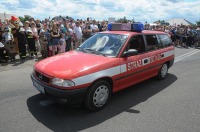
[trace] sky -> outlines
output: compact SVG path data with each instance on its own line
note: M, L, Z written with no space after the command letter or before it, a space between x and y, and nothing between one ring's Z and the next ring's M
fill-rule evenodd
M108 20L109 17L113 17L116 19L123 18L124 16L128 19L144 23L144 22L151 23L158 20L167 20L175 18L183 18L195 24L196 22L200 20L200 0L0 0L0 13L16 14L14 15L19 16L29 15L37 19L43 20L48 17L52 18L52 17L61 15L64 16L69 16L76 19L81 19L86 20L87 17L91 17L93 19L100 20Z

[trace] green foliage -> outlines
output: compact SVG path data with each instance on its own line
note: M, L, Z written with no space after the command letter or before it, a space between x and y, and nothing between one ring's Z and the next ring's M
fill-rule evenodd
M32 17L28 15L24 15L24 17L19 16L18 18L19 18L22 23L23 23L31 18L32 18Z
M23 24L24 22L24 18L20 16L18 17Z
M128 21L125 16L124 17L117 20L115 21L118 23L127 23Z
M200 26L200 20L195 23Z

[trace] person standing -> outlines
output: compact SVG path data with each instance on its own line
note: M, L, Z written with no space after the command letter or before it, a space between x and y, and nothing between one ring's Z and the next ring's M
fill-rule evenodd
M13 44L14 38L12 34L11 34L9 30L11 30L7 27L5 27L4 30L4 32L2 36L2 41L6 50L7 54L8 53L5 57L5 61L8 62L10 57L11 61L14 61L15 59L15 55L13 59Z
M25 31L29 29L30 27L30 22L29 21L25 21L24 26Z
M2 37L3 32L1 28L0 29L0 41L1 43L3 38Z
M17 37L19 50L19 54L20 56L21 62L24 62L26 57L26 45L28 44L25 34L25 29L24 28L20 28L19 31L15 32L17 33Z
M92 29L90 27L89 22L86 22L86 24L84 28L83 29L83 39L84 37L83 41L85 41L93 35L91 35L92 33Z
M41 45L41 50L42 58L46 58L48 54L46 53L48 53L47 46L48 42L46 37L45 32L46 31L42 30L41 29L39 37L39 41Z
M25 32L27 32L26 36L29 48L30 52L30 57L34 57L37 56L37 53L35 45L35 41L32 30L30 29L29 29Z
M65 34L63 33L62 32L61 37L59 41L60 49L59 48L59 53L64 53L65 51L66 45Z
M68 44L68 41L71 41L71 37L68 30L69 30L69 25L68 21L65 21L64 26L62 29L62 33L63 33L65 37L65 41L66 45L65 50L66 52L70 50L71 46L70 47L71 44L71 42L69 46Z
M40 46L38 33L35 22L33 20L31 23L31 27L35 41L35 43L37 47L38 48L36 48L38 52L41 52L41 47Z
M83 33L82 35L82 30L80 26L80 22L78 21L75 23L76 25L74 28L75 44L75 48L79 47L81 45L82 41L82 37Z
M51 47L50 48L52 52L52 56L53 54L54 56L57 51L57 48L59 48L59 45L60 33L58 29L58 26L55 22L52 27L51 34L50 32L51 38Z
M107 30L107 27L105 21L102 21L100 27L99 28L99 32L102 32Z
M39 36L40 33L41 28L42 30L42 25L39 19L37 19L36 22L36 26L38 34Z
M96 23L96 20L93 20L93 22L90 26L90 27L92 31L91 35L93 36L94 35L98 32L99 32L99 29Z
M73 30L74 28L71 23L70 25L69 23L68 27L68 31L69 33L67 45L70 46L68 48L69 50L73 50L74 48L72 41L74 40L74 35Z
M44 26L44 30L43 28L44 32L44 34L47 40L47 57L52 55L51 54L49 51L50 51L49 48L52 47L51 44L51 38L50 31L47 26Z

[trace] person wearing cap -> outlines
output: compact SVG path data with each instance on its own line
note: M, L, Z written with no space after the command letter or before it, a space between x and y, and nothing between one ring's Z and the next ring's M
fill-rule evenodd
M30 52L30 57L36 57L37 55L37 53L35 43L35 38L34 38L32 30L29 28L28 30L27 28L26 35L26 36L29 48Z
M30 22L29 21L25 21L24 26L25 32L29 27L30 29Z
M20 28L18 34L17 35L18 43L19 51L19 55L22 63L23 61L24 63L26 56L26 45L28 44L25 34L25 29L24 28Z
M5 56L5 61L8 62L10 57L11 61L15 61L15 56L13 56L12 52L11 52L13 48L12 43L13 45L14 38L10 31L11 30L7 27L4 28L4 34L3 32L2 39L3 37L2 41L5 47L6 51L6 52L9 54Z

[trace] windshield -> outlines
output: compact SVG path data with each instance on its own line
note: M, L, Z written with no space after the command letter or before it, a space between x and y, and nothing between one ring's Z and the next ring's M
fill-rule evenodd
M91 37L82 44L76 50L88 53L92 53L105 56L109 56L116 57L122 47L126 41L128 37L128 35L110 34L98 33Z

